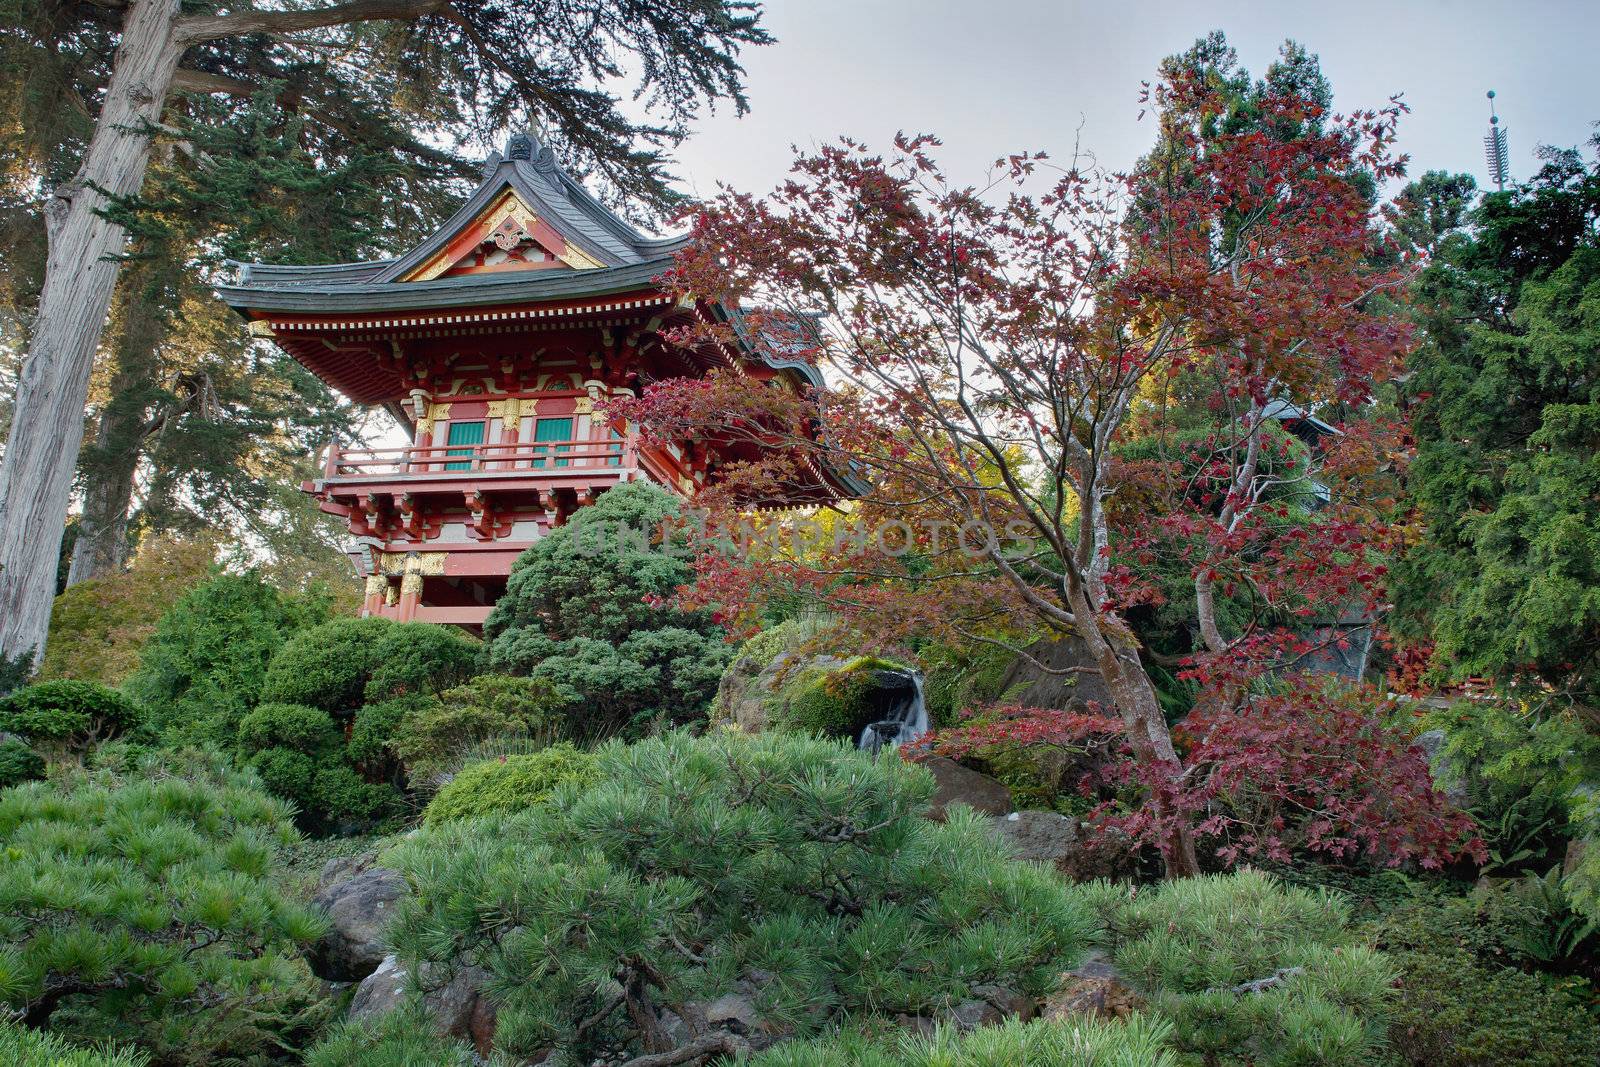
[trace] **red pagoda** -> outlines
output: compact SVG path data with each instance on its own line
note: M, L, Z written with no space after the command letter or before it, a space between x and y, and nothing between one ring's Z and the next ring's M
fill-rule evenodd
M708 481L728 455L707 442L683 441L644 448L634 428L602 417L595 409L606 397L635 391L652 381L729 369L797 390L824 384L815 366L752 339L744 345L684 347L668 343L663 334L699 314L738 322L738 309L681 303L656 284L684 238L649 239L601 204L559 167L548 147L520 134L486 164L484 181L452 218L422 244L396 259L324 266L242 265L239 284L219 289L222 298L249 320L252 334L270 339L328 384L357 403L383 406L409 431L410 445L381 449L329 448L322 477L303 486L325 511L345 518L355 540L350 552L366 581L364 614L477 627L503 591L513 560L546 531L617 483L645 478L687 497ZM830 499L854 491L849 477L818 470L815 485L798 486L782 506Z

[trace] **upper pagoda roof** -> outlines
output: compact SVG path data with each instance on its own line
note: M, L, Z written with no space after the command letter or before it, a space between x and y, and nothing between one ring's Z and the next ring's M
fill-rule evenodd
M238 263L239 282L217 288L220 298L241 312L337 313L516 303L641 289L669 266L672 255L685 244L686 237L652 238L643 234L596 199L560 167L549 147L527 134L517 134L484 165L484 179L462 206L427 239L400 257L366 262L310 266L288 266L254 263Z

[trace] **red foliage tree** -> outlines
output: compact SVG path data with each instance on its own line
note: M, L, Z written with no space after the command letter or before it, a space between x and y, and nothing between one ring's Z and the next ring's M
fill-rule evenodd
M1328 488L1313 532L1283 520L1283 468L1268 461L1273 404L1361 403L1400 363L1407 339L1398 321L1370 313L1371 297L1400 284L1404 270L1373 255L1377 214L1364 191L1402 170L1389 150L1401 106L1331 118L1305 97L1268 93L1260 121L1234 133L1216 129L1227 103L1204 84L1174 75L1147 94L1161 117L1163 149L1130 174L1112 175L1020 155L999 162L985 187L953 186L932 160L933 138L901 136L887 159L849 141L797 159L793 177L765 200L728 193L701 207L670 284L701 306L742 309L733 323L711 313L676 339L685 344L729 343L734 330L831 367L837 388L801 395L735 374L660 382L611 408L664 440L716 437L756 458L724 465L702 503L728 516L792 484L815 484L818 468L852 471L872 487L851 512L881 536L812 543L805 552L707 554L688 597L737 617L775 590L811 590L847 622L884 644L914 633L1023 645L1041 630L1079 639L1107 691L1135 759L1149 772L1169 872L1196 872L1193 823L1166 806L1183 769L1127 610L1161 595L1128 559L1161 543L1180 545L1199 646L1183 662L1210 707L1233 704L1247 679L1307 642L1281 619L1376 600L1381 571L1369 549L1382 530L1370 520L1362 474L1384 463L1376 435L1355 433L1292 477ZM1205 490L1143 494L1147 507L1115 506L1150 482L1119 456L1153 387L1188 375L1213 384L1203 401L1224 430L1205 450ZM1243 590L1261 610L1241 624L1219 619L1218 597Z

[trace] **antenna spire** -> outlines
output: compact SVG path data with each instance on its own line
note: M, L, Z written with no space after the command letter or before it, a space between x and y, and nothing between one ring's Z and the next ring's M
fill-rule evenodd
M1490 107L1490 116L1488 132L1484 138L1485 155L1490 179L1502 193L1505 188L1506 181L1510 179L1509 160L1508 129L1500 126L1494 103L1496 92L1491 89L1486 94Z

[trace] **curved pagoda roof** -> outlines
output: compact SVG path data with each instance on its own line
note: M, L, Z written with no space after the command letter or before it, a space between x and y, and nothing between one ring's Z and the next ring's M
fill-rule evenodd
M401 257L364 262L313 266L238 263L239 282L218 287L219 297L251 319L270 312L311 315L495 305L614 293L645 288L670 264L672 255L684 245L686 237L649 238L597 200L560 167L549 147L524 134L511 137L504 155L496 154L485 165L483 182L435 233ZM463 272L458 269L485 243L499 238L505 248L521 241L532 245L549 257L535 269Z

